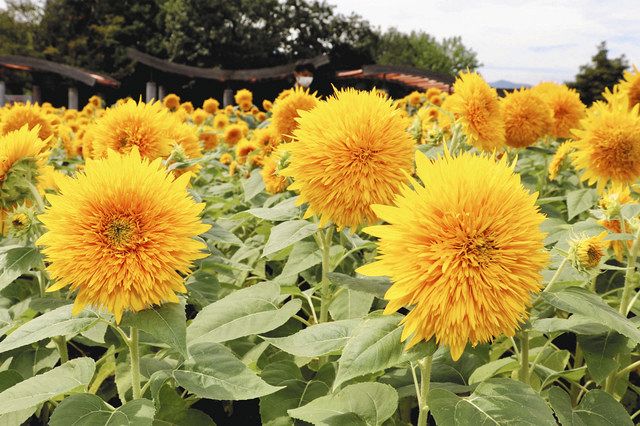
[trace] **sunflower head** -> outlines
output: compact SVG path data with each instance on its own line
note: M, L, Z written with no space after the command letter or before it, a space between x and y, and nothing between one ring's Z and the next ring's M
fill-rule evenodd
M175 110L179 108L180 106L180 97L177 95L172 93L167 95L163 98L163 103L165 107L171 110ZM125 100L121 103L125 103L129 101L128 100Z
M221 155L219 160L222 164L229 165L233 161L233 157L232 155L228 153L225 153Z
M262 104L264 111L271 111L273 105L271 101L267 99L263 100Z
M453 113L456 119L461 122L469 143L479 149L491 151L504 145L505 139L505 129L501 114L496 90L492 88L476 72L461 72L454 84L454 94L448 97L442 107Z
M576 151L570 155L575 168L582 171L581 179L591 184L596 183L601 192L610 181L617 188L632 184L640 177L640 116L638 110L640 106L636 106L629 110L626 102L607 104L599 102L592 106L586 118L581 121L582 129L574 129Z
M7 215L5 227L7 230L10 237L21 239L29 236L34 233L34 224L36 223L35 216L35 211L33 207L28 207L24 204L17 207Z
M92 127L92 154L96 157L105 157L109 149L123 153L130 151L135 145L138 149L141 155L150 159L168 156L171 151L173 141L171 137L174 128L181 124L173 114L171 114L158 103L148 103L131 101L108 109L102 117L98 119Z
M419 91L414 91L407 95L407 100L410 105L415 107L419 106L422 102L422 95Z
M365 232L379 238L377 261L358 269L359 273L374 276L388 275L393 283L384 297L389 301L384 313L392 313L407 305L413 307L404 319L403 340L411 337L408 347L435 336L437 343L449 347L454 361L460 357L468 342L474 345L488 341L501 334L512 335L526 316L532 293L539 292L542 279L541 272L549 260L544 245L544 234L539 230L544 218L535 205L537 194L530 194L522 185L519 177L505 159L497 161L492 157L474 155L468 152L454 158L445 151L445 156L431 161L421 153L416 153L417 175L423 184L411 180L411 186L403 184L392 205L374 205L373 210L387 224L365 228Z
M295 89L291 89L290 93L284 98L276 101L272 110L272 125L275 132L285 140L290 140L290 137L298 125L297 119L299 116L300 111L308 111L318 105L319 100L315 93L310 93L308 89L304 89L300 87L296 87Z
M92 105L95 108L101 108L103 104L103 101L101 97L96 95L94 95L89 98L88 103Z
M556 152L552 158L549 165L548 174L549 180L554 180L557 178L560 171L565 161L568 156L574 149L573 145L573 141L569 140L562 143L558 148Z
M629 104L630 108L640 103L640 72L634 64L633 72L625 71L623 80L619 84L620 91L626 96Z
M505 97L500 99L501 110L505 128L506 145L516 148L523 148L532 145L539 139L548 134L551 128L552 122L552 112L548 105L538 96L530 90L523 89L508 93Z
M264 128L260 128L255 130L252 135L252 139L260 148L264 154L269 155L276 150L280 142L280 140L271 127Z
M218 135L213 128L206 126L202 131L199 136L200 141L202 141L205 150L211 150L215 149L218 144Z
M306 218L316 213L320 218L320 227L332 220L340 229L349 226L353 232L361 224L376 221L376 216L369 206L373 203L389 203L400 184L406 180L413 167L414 140L407 131L409 122L400 116L400 112L388 98L379 96L375 91L360 91L348 89L339 91L309 111L300 111L299 126L293 133L294 140L285 147L291 155L289 166L281 172L283 176L293 177L294 183L288 188L299 192L298 204L308 203Z
M589 237L583 236L572 240L570 243L569 253L568 257L576 269L580 271L585 272L592 270L598 267L604 255L607 245L604 239L607 235L607 231L604 231L597 236Z
M193 261L204 257L205 244L193 238L207 230L210 226L201 223L199 215L205 205L195 203L186 190L190 176L186 174L177 179L162 166L160 158L150 163L134 148L124 156L110 150L106 158L87 161L85 171L72 178L61 178L59 184L61 194L47 197L51 205L39 218L48 230L37 242L48 262L47 269L55 283L48 291L55 291L70 285L72 290L77 291L73 312L77 313L87 305L103 308L114 314L118 323L125 310L139 311L156 304L178 301L176 294L185 292L184 275L189 274Z
M191 117L194 124L199 125L203 124L206 119L208 118L209 114L209 113L202 109L197 108L192 114Z
M287 186L287 181L286 177L280 175L278 171L279 158L274 156L271 156L264 158L261 173L265 186L266 191L271 194L276 194L282 192L284 192Z
M207 98L203 103L202 109L206 111L207 113L211 114L215 114L218 110L219 106L219 102L215 99L211 98Z
M571 138L571 129L578 127L580 121L585 115L586 107L581 101L579 95L575 90L559 84L550 82L544 82L532 88L532 92L540 96L553 112L553 118L550 135L556 138Z
M225 128L229 123L229 116L224 113L219 113L215 115L213 123L213 127L219 130L221 130Z
M40 139L47 141L53 141L49 139L54 133L54 129L52 123L54 116L48 113L36 104L16 104L6 109L2 114L0 122L0 134L4 135L12 131L20 129L26 125L30 130L38 126L39 131L38 135Z
M252 140L242 139L235 145L235 150L236 158L239 164L245 164L248 155L252 152L258 149L260 147Z
M253 100L253 95L251 91L247 89L240 89L235 93L234 98L236 104L240 106L245 105L251 105Z
M241 124L232 124L227 126L224 130L224 134L223 136L224 140L228 145L233 146L239 142L244 136L244 130Z
M199 138L193 126L183 123L181 123L174 128L171 137L172 141L172 151L169 156L170 160L173 156L173 162L178 163L203 157L202 149L199 142ZM178 176L188 171L197 174L201 167L199 163L188 167L177 167L173 169L174 173Z

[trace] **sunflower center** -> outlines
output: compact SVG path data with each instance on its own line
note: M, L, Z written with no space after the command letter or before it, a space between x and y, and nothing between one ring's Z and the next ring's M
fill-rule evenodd
M351 159L353 163L361 164L365 164L369 162L379 151L368 148L360 148L362 149L352 151L351 155Z
M116 218L109 223L106 227L104 234L109 242L114 246L119 247L125 245L131 241L135 228L132 222L123 218Z
M497 248L493 238L485 235L477 235L475 236L471 236L460 244L458 255L461 259L475 266L486 263L486 262L490 261L492 254Z

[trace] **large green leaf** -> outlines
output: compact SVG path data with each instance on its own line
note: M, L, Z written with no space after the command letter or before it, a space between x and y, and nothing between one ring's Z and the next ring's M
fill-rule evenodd
M605 333L611 329L589 318L576 314L566 319L562 318L544 318L538 319L532 322L532 328L546 334L560 332L572 332L576 334L589 335L593 335Z
M548 303L559 309L575 314L579 314L583 317L601 324L626 336L635 342L640 344L640 332L634 323L621 315L615 310L604 302L598 295L579 287L568 287L558 291L542 292L542 297Z
M154 306L148 309L134 313L126 313L122 321L122 326L134 326L176 349L179 352L185 357L187 356L186 345L186 324L185 305L183 301L179 303L167 303L160 306Z
M177 390L165 382L154 396L154 403L156 407L156 411L153 426L215 426L215 423L205 414L198 410L190 409L187 401L181 397Z
M294 245L281 274L283 277L294 276L312 267L321 263L322 259L321 251L319 249L317 243L313 242L301 241Z
M284 221L293 219L299 217L300 213L300 208L294 205L297 197L291 197L274 206L266 208L255 208L247 210L246 212L258 218L274 222L279 221Z
M549 391L549 400L562 426L632 426L633 422L624 407L609 394L601 390L592 390L586 393L576 408L572 410L571 401L568 394L560 388L554 386Z
M335 295L330 305L329 310L332 318L336 320L343 320L361 318L368 314L373 302L374 298L372 294L362 292L348 289L344 289Z
M279 309L280 287L274 283L261 283L232 293L228 296L204 308L196 317L187 329L187 339L189 346L201 342L223 342L250 335L268 332L282 325L301 308L301 303L299 299L291 300Z
M578 342L583 352L588 370L594 380L599 384L603 384L605 379L610 373L619 368L616 356L623 351L628 351L627 346L628 339L620 334L612 331L603 334L592 336L578 336Z
M429 393L428 402L433 415L439 425L473 426L480 425L496 425L501 426L522 425L555 426L556 423L552 413L544 399L526 384L509 379L498 379L494 378L481 383L469 397L462 398L445 389L434 389Z
M265 188L264 182L261 176L259 169L254 169L248 179L242 179L242 184L244 192L244 197L245 201L249 201L262 192Z
M282 388L269 385L250 370L226 347L217 343L200 343L189 348L190 356L181 368L173 373L175 379L178 385L199 397L217 400L243 400L257 398L277 391Z
M291 220L277 225L272 228L267 242L263 250L263 256L267 256L288 247L301 240L314 234L317 230L317 224L304 220Z
M277 338L272 338L262 337L268 342L280 349L295 356L306 357L315 357L325 355L342 349L350 338L353 331L363 320L353 319L355 320L344 320L318 324L305 328L294 334L289 336Z
M20 382L0 393L0 415L30 408L59 395L84 390L92 378L95 368L95 362L90 358L84 357L74 359L65 363L58 367Z
M6 287L23 274L31 270L32 268L41 264L42 260L40 253L35 247L15 247L0 253L0 290Z
M377 297L382 299L391 285L390 279L383 277L352 277L346 274L331 272L333 273L329 273L329 278L332 283L338 286L345 287L352 290L369 293Z
M153 425L155 408L152 401L145 399L139 399L131 401L115 409L107 404L98 396L91 394L77 394L69 397L62 401L56 409L50 419L49 426L66 426L70 425L77 426L149 426Z
M235 245L243 245L242 241L235 235L231 232L216 223L214 223L210 229L202 236L208 240L206 241L214 242L218 242L230 244Z
M318 398L299 408L288 411L290 416L313 424L318 426L329 425L333 426L359 424L371 426L381 425L395 413L398 403L398 396L396 390L386 384L367 382L347 386L336 394L329 395Z
M570 220L581 213L588 210L595 204L598 199L598 194L593 188L585 188L583 189L578 189L567 193L567 200L566 202L567 206L568 220Z
M10 425L21 425L36 411L37 407L30 407L25 409L12 412L0 415L0 424L9 426ZM14 370L6 370L1 372L0 373L0 392L1 392L17 384L23 380L23 378L21 374Z
M86 310L77 316L71 316L72 305L66 305L45 313L24 324L9 335L0 344L0 353L4 352L48 338L62 335L67 337L76 335L90 328L100 321L91 311Z

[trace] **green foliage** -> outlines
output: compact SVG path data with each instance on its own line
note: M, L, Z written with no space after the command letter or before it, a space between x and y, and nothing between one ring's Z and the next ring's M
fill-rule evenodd
M608 50L606 46L606 42L602 42L597 47L597 52L592 58L590 63L581 66L579 71L575 78L575 82L570 83L570 86L576 89L580 95L581 99L585 104L589 105L595 101L603 99L602 94L606 88L611 89L619 80L623 78L623 71L629 67L624 55L612 59L608 57Z

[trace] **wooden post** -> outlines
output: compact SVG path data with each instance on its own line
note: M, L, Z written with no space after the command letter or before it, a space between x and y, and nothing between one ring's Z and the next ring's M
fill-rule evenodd
M2 107L5 105L6 87L5 82L1 80L0 81L0 107Z
M40 86L36 85L33 85L32 88L32 92L31 99L32 103L41 103L41 93Z
M156 86L155 82L150 81L146 83L146 91L145 102L149 103L156 99L157 94L156 90Z
M229 88L226 88L223 93L223 106L225 107L229 105L233 105L234 100L233 99L233 90Z
M71 109L78 110L78 92L77 88L73 87L69 87L68 90L68 109Z
M158 100L162 101L166 95L166 93L165 89L163 85L159 85L158 88Z

